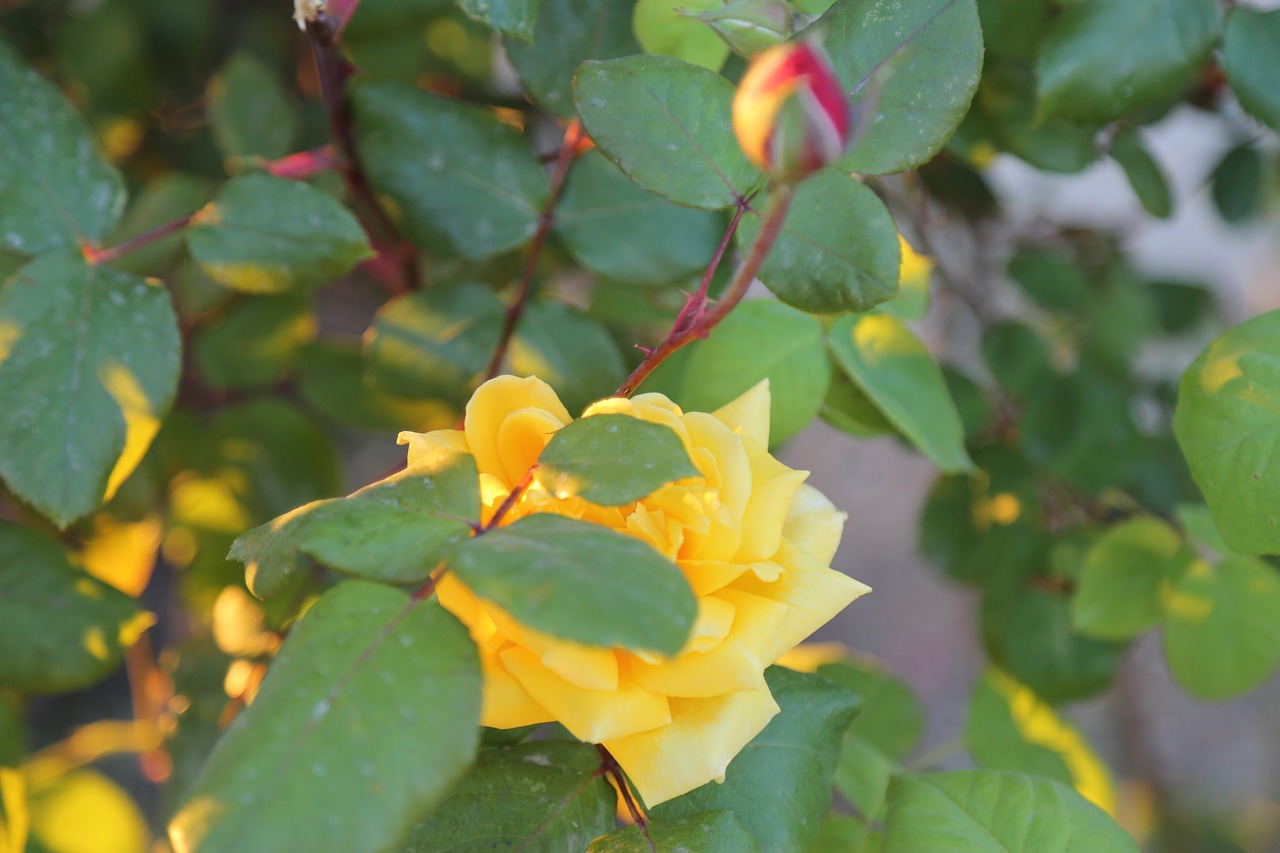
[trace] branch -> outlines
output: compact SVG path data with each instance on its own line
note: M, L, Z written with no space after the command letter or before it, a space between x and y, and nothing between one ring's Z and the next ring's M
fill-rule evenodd
M341 22L336 22L323 12L306 22L306 31L311 38L324 104L335 144L347 160L345 175L348 190L356 204L356 211L375 249L381 254L395 258L400 280L388 285L395 294L418 288L421 280L416 249L405 240L378 200L363 168L355 140L354 125L350 102L346 93L346 83L355 70L342 53L338 44ZM348 14L355 4L347 4Z
M516 328L526 308L532 292L533 280L546 239L555 221L554 212L562 192L569 169L583 135L580 123L574 119L568 126L551 175L549 195L540 216L538 227L528 253L517 292L507 311L504 326L485 373L485 380L495 378L500 371Z
M783 184L775 187L761 230L746 259L720 299L708 310L707 290L711 279L746 210L746 202L741 202L697 292L690 296L667 337L658 347L647 352L647 356L613 395L627 398L668 357L687 344L707 336L743 298L780 233L793 195L793 187Z
M116 260L124 255L185 229L194 219L196 211L171 222L166 223L128 240L114 247L99 249L87 245L82 247L82 252L89 265L94 266Z
M657 853L657 848L649 834L647 818L635 802L627 782L615 757L601 744L597 744L596 748L601 757L603 769L612 776L634 823L638 827L653 853Z

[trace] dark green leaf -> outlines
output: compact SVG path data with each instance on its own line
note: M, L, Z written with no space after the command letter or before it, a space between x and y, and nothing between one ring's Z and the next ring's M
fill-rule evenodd
M868 820L876 819L883 807L890 779L897 768L897 763L878 748L860 737L847 733L844 738L839 762L834 775L835 789Z
M1183 376L1173 425L1178 441L1224 538L1232 548L1246 554L1280 553L1280 479L1274 475L1274 462L1280 452L1280 335L1280 310L1253 318L1222 335L1201 354Z
M0 768L21 768L26 752L25 746L26 736L26 728L21 707L16 695L0 692ZM0 821L4 820L4 804L0 802Z
M178 325L168 295L160 284L101 266L91 268L78 252L48 254L29 263L0 286L0 396L0 474L15 493L63 527L92 510L114 491L140 461L176 391L180 362Z
M406 399L383 392L365 381L365 359L357 343L323 342L303 348L299 356L297 367L300 394L308 403L328 418L345 427L368 430L391 431L403 429L422 431L446 427L456 422L456 416L450 407L439 402Z
M215 141L225 158L259 157L272 161L291 152L297 130L297 117L294 103L272 68L249 53L239 52L230 58L211 81L207 94L209 119Z
M872 438L877 436L896 433L895 427L861 388L845 376L843 372L836 370L831 376L831 381L820 411L822 420L839 430L859 438Z
M1041 40L1048 29L1051 19L1051 0L977 0L985 49L989 55L1024 60L1034 60Z
M1158 623L1164 614L1165 586L1181 561L1192 557L1189 551L1184 551L1182 539L1172 527L1156 518L1145 517L1131 520L1110 529L1088 552L1079 586L1071 603L1072 625L1082 634L1103 639L1120 640L1134 637Z
M995 413L986 391L967 375L952 367L943 365L943 373L949 393L957 408L963 424L966 441L970 442L982 436L989 428Z
M369 376L379 388L403 397L440 397L459 405L466 400L486 366L501 333L505 307L490 289L481 284L466 283L452 287L433 287L392 300L379 311L366 338Z
M494 602L523 625L562 638L594 646L613 646L673 655L681 650L689 636L698 607L682 571L643 542L598 525L551 514L535 514L454 546L446 559L447 565L479 596Z
M520 375L536 375L552 386L570 413L581 412L591 403L610 395L624 381L626 370L616 343L597 321L554 299L536 299L529 304L518 326L508 354L510 370Z
M1229 150L1215 168L1210 178L1213 201L1217 210L1224 220L1230 223L1239 223L1250 219L1258 213L1264 201L1264 166L1261 155L1253 144L1246 143Z
M587 848L587 853L754 853L759 850L756 840L747 832L730 811L722 809L697 813L687 817L668 820L657 818L649 820L646 829L642 831L639 826L630 826L597 839Z
M893 219L875 194L850 175L828 169L806 180L796 191L782 231L759 271L759 279L783 301L809 313L830 314L865 311L898 295L900 248ZM758 212L745 215L737 234L739 247L746 253L759 235L762 220ZM755 205L758 210L768 205L768 201Z
M233 544L229 557L244 563L249 586L260 598L275 594L303 565L300 554L305 554L338 571L371 580L399 583L422 582L439 562L448 546L470 535L471 526L479 523L480 512L478 476L473 458L463 453L422 460L345 498L311 503L244 534Z
M1098 159L1095 141L1098 128L1092 125L1080 125L1043 112L1037 105L1035 69L1030 62L991 63L985 71L972 109L960 130L960 134L976 135L998 148L1010 152L1043 170L1067 173L1079 172Z
M1119 3L1102 0L1082 0L1067 6L1046 37L1039 58L1041 106L1049 113L1086 121L1108 122L1138 110L1167 106L1192 82L1220 36L1221 10L1216 0L1135 0Z
M1043 853L1050 850L1065 853L1139 853L1132 839L1102 811L1059 782L1020 774L986 771L964 771L923 775L909 774L896 777L890 788L884 849L896 853Z
M821 405L832 373L826 352L824 331L820 319L771 300L751 300L738 306L703 340L690 345L683 374L663 389L686 410L710 412L732 401L765 379L769 380L772 402L770 413L770 445L777 447L811 424Z
M887 7L856 0L841 0L810 28L821 35L841 82L856 104L874 103L874 112L864 118L866 134L839 163L842 168L862 173L885 174L903 171L926 162L943 146L963 117L978 86L982 62L982 34L975 0L923 0Z
M556 212L556 233L579 262L605 277L620 281L647 284L667 284L688 273L705 268L714 253L725 226L720 216L679 206L636 186L599 152L590 152L579 160L571 170L565 192Z
M723 783L712 782L653 808L650 814L659 819L690 817L704 810L727 808L765 851L803 850L816 836L831 804L831 787L841 738L858 706L858 697L851 691L820 676L800 673L776 666L765 670L766 682L782 711L730 763Z
M548 190L547 177L529 143L513 128L500 122L490 111L391 81L379 81L356 87L353 94L360 148L364 165L375 188L396 202L406 234L418 245L435 250L450 250L466 258L484 258L522 245L534 236Z
M640 48L634 38L631 25L632 4L628 3L602 3L597 0L541 0L531 42L509 38L503 40L506 51L525 88L540 106L565 118L576 117L572 89L574 72L582 61L610 59L640 53Z
M538 14L539 0L456 0L460 9L472 19L484 24L497 31L525 40L532 39Z
M1039 386L1045 379L1054 373L1050 360L1048 349L1041 337L1029 326L1016 322L1004 322L989 327L982 335L982 350L984 359L991 373L1004 388L1016 395L1023 395Z
M1204 700L1221 701L1248 692L1263 683L1280 664L1280 580L1274 567L1253 558L1229 555L1216 568L1201 560L1190 561L1168 595L1164 645L1170 668L1176 680L1192 694Z
M1173 210L1172 192L1167 178L1161 166L1143 144L1139 131L1127 128L1117 133L1112 142L1110 153L1113 159L1121 166L1144 209L1153 216L1160 218L1168 218Z
M411 601L407 594L378 584L353 581L336 586L313 606L290 635L251 706L244 710L218 743L187 801L168 828L176 848L207 853L253 850L257 853L349 853L354 850L390 850L404 837L422 813L443 799L473 759L478 737L481 683L477 654L465 628L434 601Z
M551 853L586 849L592 840L612 830L615 824L616 794L600 771L601 757L591 745L558 741L546 741L481 749L475 765L428 817L414 828L400 853L477 853L496 850L518 850L530 853Z
M949 472L969 470L974 466L964 447L963 425L936 362L925 347L900 320L885 315L865 314L841 318L832 325L828 339L831 352L846 375L865 392L896 428L943 470Z
M4 43L0 44L0 243L4 249L29 256L64 247L79 248L82 243L95 244L105 236L120 216L126 197L123 179L115 168L103 160L83 122L54 86L24 64Z
M236 178L225 184L211 203L201 210L185 233L192 256L211 278L232 289L256 293L276 293L328 283L348 273L356 263L373 255L364 233L354 216L334 198L308 185L257 173Z
M642 55L601 62L592 60L583 64L575 77L576 105L590 137L623 171L644 188L680 204L710 209L727 208L746 195L760 177L741 152L730 124L730 106L734 92L732 84L713 71L666 56Z
M1280 130L1280 94L1275 85L1280 65L1280 10L1264 11L1236 5L1228 14L1223 50L1225 72L1235 94L1246 111L1275 130Z
M988 588L983 598L981 624L984 644L990 659L1052 704L1087 698L1105 690L1114 678L1125 648L1124 644L1094 639L1075 633L1071 621L1069 600L1060 593L1035 588L1030 581L1011 582Z
M925 728L925 714L920 701L908 684L887 671L872 664L848 661L825 664L818 669L819 674L854 691L861 700L858 714L847 730L848 735L860 738L894 760L901 760L909 755L923 736Z
M607 506L619 506L644 498L666 484L684 478L702 476L689 457L679 436L669 427L621 414L602 414L576 420L556 432L538 459L537 480L549 492L556 495L575 495L590 502Z
M1175 335L1186 333L1205 321L1215 307L1214 294L1202 285L1172 281L1159 281L1148 284L1157 323L1166 334Z
M250 297L236 304L215 323L201 328L192 340L192 350L196 365L212 387L224 389L264 388L277 384L291 371L300 351L316 334L317 321L308 299L300 294Z
M153 621L129 597L72 566L65 551L54 541L28 528L0 519L0 613L0 684L29 692L63 692L85 687L109 675L119 664L124 651Z

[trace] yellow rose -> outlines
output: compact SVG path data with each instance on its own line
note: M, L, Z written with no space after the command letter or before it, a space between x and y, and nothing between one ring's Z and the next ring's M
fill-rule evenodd
M601 400L583 414L619 413L666 425L678 434L703 477L677 480L632 505L605 508L574 497L555 497L535 481L502 523L533 513L550 512L596 523L642 540L680 566L699 601L694 633L680 654L672 658L567 642L522 626L499 607L477 597L451 573L437 587L440 603L466 624L479 647L485 678L482 724L503 729L557 720L582 741L605 744L648 804L652 806L722 777L730 761L779 711L763 679L763 670L870 588L828 567L838 545L845 517L819 492L803 483L808 473L789 469L768 453L770 396L766 382L714 413L685 412L659 393ZM485 522L538 458L554 432L572 420L553 390L540 379L501 376L480 386L466 408L465 429L401 434L411 463L441 447L473 453L479 470Z

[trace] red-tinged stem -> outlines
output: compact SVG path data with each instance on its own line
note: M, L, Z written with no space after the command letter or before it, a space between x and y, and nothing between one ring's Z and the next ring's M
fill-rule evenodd
M648 843L652 852L656 853L656 847L649 835L647 818L637 805L631 793L629 786L615 757L601 744L596 744L596 748L601 758L603 770L612 776L627 808L630 816Z
M554 212L563 190L566 178L582 135L581 125L575 120L569 124L551 174L549 194L540 216L538 227L528 252L517 292L507 311L503 329L486 370L485 379L492 379L500 372L516 328L525 311L532 292L533 281L544 245L555 220Z
M327 145L314 150L295 153L265 164L264 169L268 174L290 180L305 180L320 174L339 169L346 169L347 163L338 153L335 145Z
M483 525L476 535L481 535L497 527L504 519L532 484L537 464L529 468L500 505L488 522Z
M741 205L698 292L691 296L666 339L656 348L652 350L614 394L618 397L629 397L648 376L667 358L682 347L709 334L743 298L780 233L793 193L792 186L783 184L775 188L768 207L764 214L761 229L747 257L718 301L708 309L706 290L714 270L741 218L744 209Z
M376 250L396 259L401 279L389 285L393 293L416 289L420 284L420 273L416 251L403 237L378 200L364 170L356 144L352 111L346 92L346 82L355 70L342 53L338 43L339 27L324 13L307 22L306 29L311 38L323 99L335 144L348 161L345 173L347 188L356 204L357 212Z
M82 252L89 265L97 265L113 261L131 252L185 229L192 221L196 214L192 213L179 219L164 224L113 247L99 249L88 246L83 247Z

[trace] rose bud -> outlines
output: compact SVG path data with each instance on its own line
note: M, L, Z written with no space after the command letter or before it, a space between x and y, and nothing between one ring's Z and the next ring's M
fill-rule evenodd
M750 58L786 40L792 33L792 9L784 0L733 0L720 9L700 13L694 16L709 25L733 51L743 56Z
M833 162L843 154L851 132L850 108L839 82L824 51L814 42L801 41L785 43L769 49L754 59L737 90L733 104L733 126L739 142L748 159L775 178L788 181L795 181Z

